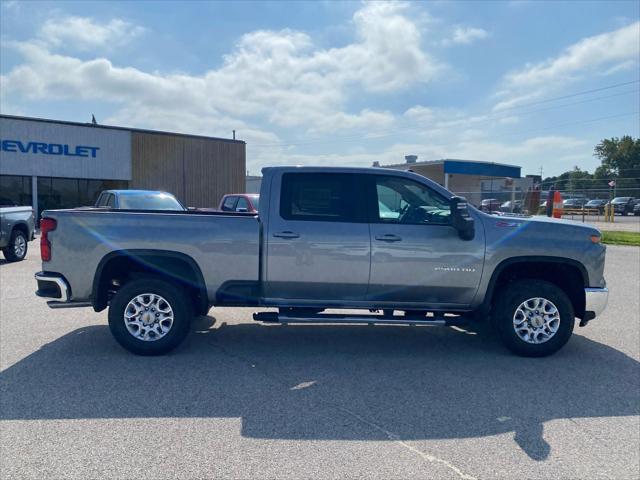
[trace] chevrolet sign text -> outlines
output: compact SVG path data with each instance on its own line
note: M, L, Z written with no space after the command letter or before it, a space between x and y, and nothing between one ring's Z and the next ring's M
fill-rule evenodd
M0 140L1 150L5 152L38 154L77 157L87 157L96 158L99 147L85 146L78 145L76 146L71 146L67 144L48 143L38 142L25 142L18 140Z

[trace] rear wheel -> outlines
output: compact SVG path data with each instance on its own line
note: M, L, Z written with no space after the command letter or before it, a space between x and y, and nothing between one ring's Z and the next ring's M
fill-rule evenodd
M126 284L118 291L111 301L109 309L109 326L112 334L118 343L130 352L141 355L162 355L177 347L187 335L193 314L192 303L184 290L179 286L161 279L149 278L142 278Z
M534 280L520 280L506 286L505 290L498 298L494 306L492 317L493 325L502 341L507 348L518 355L532 357L540 357L549 355L554 353L566 344L573 332L575 317L573 306L567 295L555 285L546 281Z
M27 237L21 230L13 230L9 243L3 250L4 255L7 261L12 262L22 261L26 256L28 248Z

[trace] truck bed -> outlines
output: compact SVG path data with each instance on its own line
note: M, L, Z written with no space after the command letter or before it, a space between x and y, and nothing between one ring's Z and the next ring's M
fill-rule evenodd
M73 287L71 294L74 301L87 301L91 295L94 276L102 259L113 252L169 251L184 254L192 258L200 267L207 289L207 295L212 303L220 294L221 288L220 279L231 279L238 285L253 285L259 282L259 254L260 226L258 216L251 214L230 212L198 211L152 211L116 210L90 207L77 209L47 211L46 216L57 220L57 228L48 234L52 245L52 260L43 264L45 271L64 271ZM80 259L83 265L76 265Z

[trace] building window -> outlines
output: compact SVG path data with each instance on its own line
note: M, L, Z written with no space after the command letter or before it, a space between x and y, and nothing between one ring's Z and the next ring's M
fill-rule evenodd
M27 176L4 175L0 175L0 203L15 204L19 206L32 206L32 190L31 177Z
M103 190L118 189L128 189L128 181L111 180L76 179L51 177L38 177L38 217L42 211L50 209L61 209L74 208L84 206L93 206L99 195Z

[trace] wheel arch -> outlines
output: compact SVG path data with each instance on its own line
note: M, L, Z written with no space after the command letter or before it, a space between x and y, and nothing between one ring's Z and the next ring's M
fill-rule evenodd
M206 285L200 268L193 258L183 253L174 251L146 249L132 249L130 250L119 250L108 253L100 261L94 275L92 290L92 301L93 307L96 312L102 311L107 307L109 299L109 288L113 280L121 280L125 282L142 275L150 275L168 279L185 287L192 295L195 311L201 314L205 314L209 307Z
M581 319L585 313L585 301L584 288L589 286L589 280L588 273L584 265L575 260L561 257L545 256L521 256L503 260L494 270L490 279L481 308L483 312L489 312L497 287L511 280L518 279L536 279L548 281L564 291L568 295L572 302L576 316ZM522 272L523 268L529 266L534 267L532 271Z
M25 236L28 243L29 239L29 228L26 222L22 221L20 221L15 223L12 227L12 229L11 233L13 233L13 231L18 230L25 234Z

